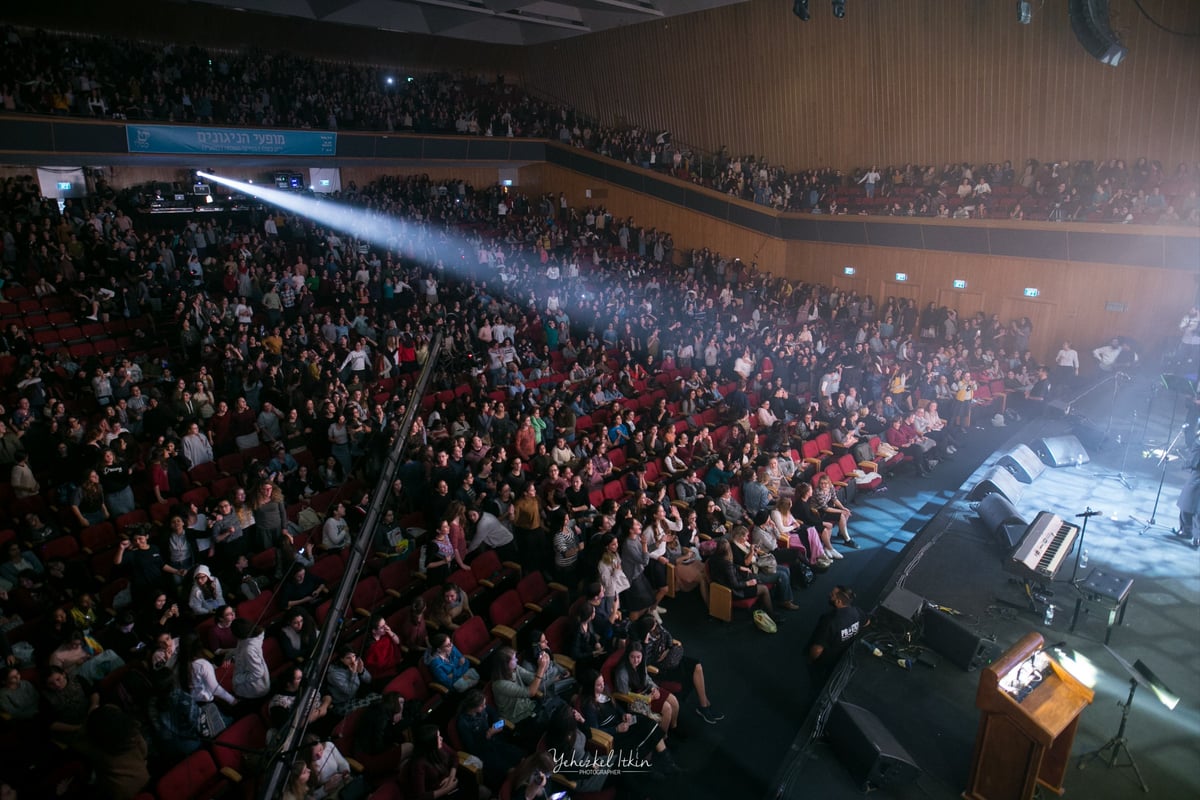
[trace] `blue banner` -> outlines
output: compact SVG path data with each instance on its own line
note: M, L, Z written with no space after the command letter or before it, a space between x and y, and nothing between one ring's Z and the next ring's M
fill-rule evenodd
M126 125L128 150L132 153L171 154L288 155L293 156L332 156L336 154L336 133L288 130L191 127L159 125Z

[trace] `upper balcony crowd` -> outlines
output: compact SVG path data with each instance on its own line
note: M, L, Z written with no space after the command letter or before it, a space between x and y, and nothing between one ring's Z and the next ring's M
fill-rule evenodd
M987 163L864 165L849 170L833 167L787 168L758 155L737 155L736 145L711 154L674 141L671 134L642 127L617 128L596 123L592 114L537 97L512 85L445 74L405 74L383 67L329 62L283 53L208 51L198 47L8 29L0 59L0 105L4 111L166 122L357 131L390 131L509 137L544 137L705 186L774 209L822 214L853 214L971 219L988 218L1200 226L1200 168L1184 163L1171 168L1144 156L1130 162L1103 153L1101 160L998 160Z

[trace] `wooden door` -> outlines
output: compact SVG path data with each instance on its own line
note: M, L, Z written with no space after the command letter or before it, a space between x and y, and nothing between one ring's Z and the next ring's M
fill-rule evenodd
M984 298L982 293L969 291L943 288L938 290L937 304L957 311L959 320L969 319L979 312L984 310Z

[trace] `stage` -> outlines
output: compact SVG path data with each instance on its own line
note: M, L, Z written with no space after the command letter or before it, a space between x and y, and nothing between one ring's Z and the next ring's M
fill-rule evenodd
M962 614L954 618L999 654L1032 630L1041 633L1048 644L1060 642L1074 674L1095 690L1095 701L1083 713L1072 755L1093 751L1116 733L1129 685L1127 673L1103 645L1108 614L1098 608L1081 615L1074 633L1069 631L1079 592L1071 582L1074 574L1081 582L1097 569L1133 580L1124 623L1113 628L1109 647L1130 662L1140 659L1182 700L1171 712L1144 689L1135 696L1126 737L1152 797L1194 797L1200 794L1200 681L1195 666L1200 655L1200 554L1171 530L1179 524L1175 501L1185 477L1187 431L1175 447L1182 457L1168 462L1160 473L1161 448L1181 429L1184 402L1163 388L1151 398L1147 377L1122 385L1115 400L1103 386L1072 406L1073 418L1031 420L986 459L906 548L896 572L878 595L883 600L896 586ZM907 669L860 646L812 713L768 796L806 797L819 787L824 796L850 797L863 791L827 741L812 736L828 716L831 700L839 699L871 710L921 770L918 779L906 786L877 792L875 796L957 798L966 787L979 715L974 705L980 672L966 670L933 651L934 667L917 661ZM1008 551L978 517L966 494L1015 446L1079 429L1080 413L1094 426L1086 431L1088 463L1047 469L1022 490L1014 505L1027 522L1046 510L1081 528L1087 510L1102 512L1090 518L1081 543L1090 558L1075 571L1077 549L1068 555L1050 587L1057 614L1049 626L1029 605L1023 588L1003 566ZM1081 771L1074 757L1063 784L1074 797L1124 798L1143 794L1132 769L1094 761ZM885 647L890 637L876 635L891 624L867 636ZM1171 401L1179 402L1173 428L1169 430ZM1160 476L1165 478L1155 513Z
M781 615L780 631L772 636L757 631L744 613L729 624L708 620L698 596L685 595L668 602L664 623L704 665L709 695L727 719L708 726L693 712L694 698L684 703L682 735L669 744L685 771L679 779L649 786L649 796L801 798L861 796L865 791L819 734L833 700L841 699L872 711L919 768L919 777L905 786L872 791L873 797L957 798L966 787L979 715L974 705L979 671L968 672L935 652L936 667L917 662L908 669L857 646L815 704L804 661L805 644L834 584L847 584L859 593L858 605L869 611L897 586L962 614L954 619L1002 651L1033 630L1093 671L1095 701L1083 711L1073 754L1094 750L1115 733L1129 684L1123 669L1104 649L1105 614L1082 616L1074 633L1068 632L1077 592L1071 583L1075 553L1071 553L1051 586L1057 611L1051 626L1027 607L1023 589L1003 567L1007 552L977 518L967 494L1012 447L1071 432L1085 420L1084 435L1104 437L1085 444L1088 463L1047 469L1024 490L1015 508L1029 522L1041 511L1051 511L1073 525L1087 508L1104 512L1089 519L1084 539L1090 562L1077 573L1082 579L1098 568L1134 580L1123 625L1113 628L1110 646L1128 661L1142 659L1182 700L1171 713L1148 691L1138 691L1126 735L1153 797L1200 796L1200 676L1200 554L1170 530L1179 523L1175 500L1186 475L1183 458L1170 460L1162 473L1156 455L1180 429L1186 413L1182 399L1159 386L1158 375L1147 372L1117 386L1103 383L1073 404L1071 417L1026 419L999 429L990 425L993 408L975 415L973 431L954 460L939 465L930 480L902 474L888 481L888 492L865 497L855 506L850 528L861 545L795 598L801 610ZM1080 772L1073 761L1063 784L1073 797L1123 798L1142 795L1133 771L1096 762ZM1165 478L1153 526L1148 527L1161 475Z

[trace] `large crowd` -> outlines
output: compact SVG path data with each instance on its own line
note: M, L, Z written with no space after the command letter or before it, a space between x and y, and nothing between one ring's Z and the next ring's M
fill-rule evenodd
M836 215L851 214L969 219L990 218L1200 226L1200 166L1180 163L1173 169L1149 158L1066 161L1029 159L1020 162L873 165L846 170L830 167L792 169L724 147L714 154L674 141L670 133L637 126L621 128L599 124L589 114L501 83L445 74L401 74L389 68L322 61L281 53L208 51L202 48L49 33L8 27L2 31L7 45L0 53L0 108L6 111L195 124L274 126L328 130L395 131L509 137L544 137L714 188L723 193L780 210Z
M564 208L556 198L410 176L348 187L339 201L363 213L359 226L337 231L277 211L265 218L131 216L129 196L101 187L86 203L40 201L33 179L9 179L0 190L5 278L0 364L7 391L0 431L6 557L0 568L6 781L36 795L52 789L131 798L153 782L162 798L198 775L213 759L250 777L262 763L222 742L264 752L290 712L320 625L408 402L422 404L353 604L363 618L347 620L286 797L362 796L400 786L420 797L496 792L505 781L534 797L550 770L546 756L609 747L639 753L659 776L675 772L670 743L685 703L704 723L719 724L721 697L710 699L703 668L661 623L670 598L689 592L710 599L717 586L777 617L796 608L793 596L855 547L852 503L901 468L925 475L964 444L972 415L1040 401L1028 319L1009 322L783 279L706 249L675 254L669 236L594 208ZM437 330L445 335L432 390L419 400L408 396ZM367 240L380 216L406 219L405 231L387 242ZM624 788L576 771L576 795ZM834 664L842 649L830 641L816 667Z

